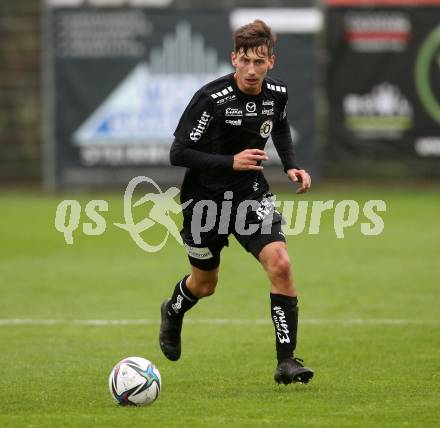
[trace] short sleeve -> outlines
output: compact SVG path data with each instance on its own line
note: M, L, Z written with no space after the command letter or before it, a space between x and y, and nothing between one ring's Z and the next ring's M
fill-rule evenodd
M205 94L199 91L193 97L183 113L176 129L173 135L180 141L189 144L194 144L201 140L206 133L213 118L213 104L211 99Z

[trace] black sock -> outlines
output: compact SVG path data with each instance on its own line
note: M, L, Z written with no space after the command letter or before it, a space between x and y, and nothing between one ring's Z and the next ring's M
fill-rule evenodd
M192 308L196 304L198 300L189 290L186 285L186 280L189 275L186 275L183 279L176 284L173 294L170 301L168 305L167 312L168 316L172 318L183 318L185 312Z
M290 357L293 357L293 353L296 347L297 335L298 316L297 297L293 297L284 295L270 293L271 303L271 314L273 323L275 328L276 350L278 362Z

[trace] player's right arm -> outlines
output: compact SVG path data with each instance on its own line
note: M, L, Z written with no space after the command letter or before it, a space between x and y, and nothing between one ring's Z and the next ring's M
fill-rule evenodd
M172 165L198 169L221 169L241 171L248 170L260 170L264 168L257 164L261 161L268 158L264 151L256 149L247 149L235 155L225 155L211 152L209 142L212 133L210 128L215 117L213 99L199 90L194 96L183 113L178 125L174 134L175 138L170 151L170 161Z
M170 151L170 161L172 165L181 166L188 168L200 169L215 168L232 169L233 159L233 155L223 155L211 152L208 135L209 137L211 133L212 122L214 119L214 106L212 100L200 90L193 97L183 113L174 134L175 138Z

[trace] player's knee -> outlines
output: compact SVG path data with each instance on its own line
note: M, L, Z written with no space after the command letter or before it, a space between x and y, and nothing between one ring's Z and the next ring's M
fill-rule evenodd
M213 276L212 278L200 280L197 283L197 296L198 298L207 297L213 294L214 294L218 280L218 276Z
M291 276L291 264L289 258L278 254L276 254L272 257L271 257L267 265L268 272L271 277L275 277L281 279L289 279Z

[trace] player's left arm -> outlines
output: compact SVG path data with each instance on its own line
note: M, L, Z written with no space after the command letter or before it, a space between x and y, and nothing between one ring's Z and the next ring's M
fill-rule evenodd
M307 171L303 169L299 169L293 168L286 171L286 172L289 178L292 182L300 183L300 187L297 189L296 193L304 193L311 189L311 177Z
M283 111L278 121L276 121L271 134L275 147L284 167L284 170L292 182L301 184L295 193L306 193L311 187L311 178L309 174L306 170L300 168L297 163L295 151L288 120L286 116L287 99L286 99Z

